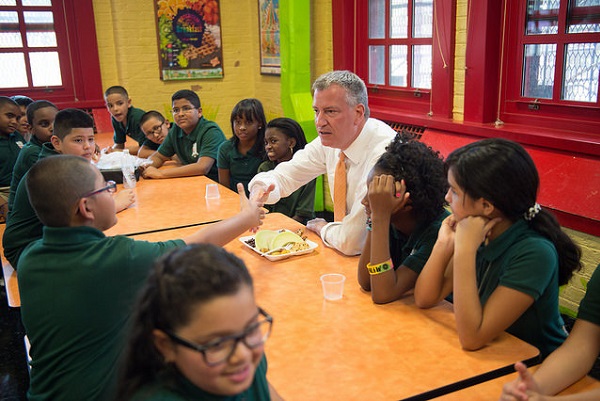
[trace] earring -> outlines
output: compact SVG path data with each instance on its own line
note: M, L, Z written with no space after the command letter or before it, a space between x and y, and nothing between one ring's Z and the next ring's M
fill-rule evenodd
M293 147L291 146L290 145L289 149L292 156L293 156L294 150L293 152Z

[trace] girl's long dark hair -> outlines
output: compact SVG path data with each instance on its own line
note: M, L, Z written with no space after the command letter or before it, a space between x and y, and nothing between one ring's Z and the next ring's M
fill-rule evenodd
M235 294L242 286L246 285L252 288L252 279L243 262L237 257L221 248L208 244L197 244L175 249L158 260L139 294L133 315L125 353L121 365L118 387L118 400L130 400L135 393L145 385L156 381L159 375L174 368L164 362L162 355L156 348L153 341L153 329L174 331L188 324L192 310L200 303L208 301L220 296Z
M469 144L452 152L446 160L446 170L452 169L455 180L462 190L473 199L484 198L489 201L513 222L521 219L528 210L535 205L539 186L539 176L534 162L522 146L515 142L500 138L490 138ZM574 271L581 269L581 250L561 228L555 216L543 207L536 216L528 222L530 226L553 243L558 254L559 268L559 285L567 284Z
M252 122L257 121L258 123L258 129L255 143L252 148L251 151L260 158L264 160L266 157L264 146L264 136L267 124L265 115L262 103L258 99L252 98L240 100L234 107L231 113L230 120L233 135L230 139L236 148L239 143L239 139L235 134L234 122L238 118L244 117L246 121Z

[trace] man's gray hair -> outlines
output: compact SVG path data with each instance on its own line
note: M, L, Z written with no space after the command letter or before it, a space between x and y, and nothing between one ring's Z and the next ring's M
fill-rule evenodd
M339 85L346 90L347 96L347 102L350 106L354 106L361 104L364 106L365 110L364 114L366 119L370 117L370 112L368 104L368 98L366 86L362 79L352 72L345 70L336 70L324 74L317 78L313 84L312 88L313 92L317 90L321 91L327 89L333 84Z

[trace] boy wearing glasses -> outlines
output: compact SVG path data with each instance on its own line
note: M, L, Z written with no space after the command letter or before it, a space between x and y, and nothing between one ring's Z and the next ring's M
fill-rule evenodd
M140 119L145 112L141 109L133 107L127 91L123 86L111 86L105 91L104 96L106 106L111 116L111 122L114 130L113 145L104 149L105 153L110 153L114 151L119 151L124 149L126 140L129 135L136 143L127 147L132 155L136 155L146 139L140 127Z
M205 175L209 178L218 182L218 172L216 164L219 145L225 141L225 136L219 126L214 122L206 120L203 116L199 96L191 90L181 90L174 93L172 97L172 111L175 124L157 151L150 158L153 162L151 166L146 167L143 171L143 178L171 178L188 176ZM176 154L182 165L170 169L158 170L162 165Z
M145 113L140 120L140 127L146 138L138 152L138 157L143 158L149 158L159 147L164 141L169 131L171 125L170 124L161 113L155 110L152 110Z
M65 109L57 113L54 120L54 127L50 142L44 143L38 157L38 162L42 159L60 154L66 154L80 156L91 161L95 151L95 141L93 129L94 122L91 116L81 109ZM26 173L19 183L15 192L13 208L9 212L5 231L3 237L4 254L13 267L17 269L20 254L27 245L42 236L42 229L43 225L35 213L28 197L25 182ZM135 195L132 189L119 191L115 198L118 211L124 210L135 201Z
M126 236L107 237L102 233L117 222L114 199L110 195L116 184L106 182L98 169L83 158L69 155L45 158L33 166L24 180L33 208L44 224L43 237L30 245L22 254L19 269L19 283L22 319L31 345L31 363L29 399L68 400L113 400L112 391L117 373L116 367L124 348L124 337L129 325L132 305L156 258L170 249L187 244L205 242L220 246L232 240L246 230L260 224L265 215L261 204L248 201L242 186L239 191L242 208L238 214L182 239L159 242L138 241Z

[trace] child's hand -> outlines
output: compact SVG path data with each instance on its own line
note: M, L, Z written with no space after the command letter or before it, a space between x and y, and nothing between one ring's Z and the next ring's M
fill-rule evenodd
M135 193L133 189L122 189L114 195L114 197L116 212L119 212L125 209L134 203L136 199Z
M481 244L485 241L491 230L501 219L499 218L490 219L480 216L467 216L457 223L456 228L456 243L461 246L470 247L473 252L477 250Z
M275 186L272 183L268 188L258 182L257 184L253 185L252 190L250 194L250 199L264 204L268 198L269 194L274 190Z
M164 178L163 174L160 170L155 167L151 166L147 166L143 168L142 172L142 176L145 178Z
M263 224L263 220L265 217L267 210L262 207L263 203L252 199L248 199L246 195L245 190L243 184L237 183L237 188L240 199L241 214L244 214L247 218L248 224L251 232L255 232L258 230L259 226Z
M505 384L503 387L503 391L500 400L508 400L523 401L543 399L544 398L536 398L540 396L532 393L539 393L539 386L535 381L532 374L527 369L526 365L521 362L515 363L515 370L519 373L519 377L513 381Z
M393 176L386 174L373 177L368 189L369 210L372 215L380 215L382 214L391 215L402 208L408 202L410 195L406 190L406 186L404 180L400 182L395 181Z
M103 148L101 152L107 154L111 153L115 151L116 151L112 146L108 146L108 147Z
M454 246L457 222L453 214L451 214L443 220L443 221L438 232L437 242L445 244L447 246L452 248L453 252Z

